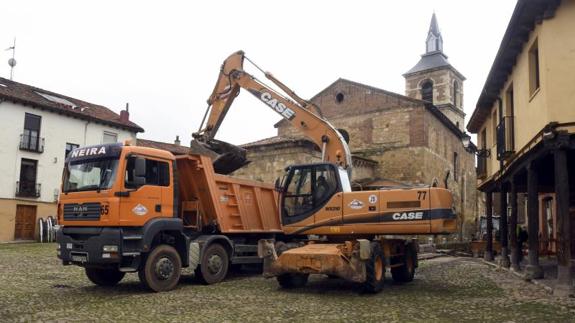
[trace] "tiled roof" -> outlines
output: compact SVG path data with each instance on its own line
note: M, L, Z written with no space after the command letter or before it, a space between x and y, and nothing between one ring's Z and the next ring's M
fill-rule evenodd
M382 89L358 82L349 80L344 78L338 78L338 79L322 90L315 95L309 100L312 101L317 98L330 89L338 83L345 83L353 85L374 91L382 94L387 95L403 100L409 101L415 103L423 103L424 101L393 92Z
M191 150L189 147L173 144L162 142L144 139L139 139L138 137L137 141L137 145L140 146L159 149L165 150L169 151L175 155L184 155L189 154Z
M302 136L300 137L277 136L273 136L275 137L270 137L253 142L240 145L240 147L247 149L253 147L260 146L273 145L287 143L313 143L312 141Z
M28 85L16 82L0 77L0 101L7 100L48 110L54 112L78 118L102 123L135 132L144 132L144 129L135 123L130 121L124 122L120 120L120 115L103 106L90 103L63 95Z

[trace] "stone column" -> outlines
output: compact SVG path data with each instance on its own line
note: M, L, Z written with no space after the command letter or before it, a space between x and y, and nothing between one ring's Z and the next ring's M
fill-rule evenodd
M506 188L504 183L501 183L500 190L500 236L501 250L500 265L505 268L510 268L510 262L508 250L508 234L507 211L507 193Z
M527 279L536 279L543 278L543 272L541 267L539 264L539 241L538 237L539 227L539 213L538 190L538 176L537 171L535 168L534 162L530 162L527 168L527 195L528 211L527 209L528 217L528 245L529 249L528 258L528 264L525 269Z
M557 252L558 272L556 285L554 289L554 294L560 296L568 296L574 294L571 266L571 227L569 211L569 187L567 157L567 152L560 148L554 151L554 169L557 218Z
M509 238L511 254L511 266L512 270L518 271L520 270L519 261L519 253L522 252L518 247L517 226L517 211L517 186L513 177L512 176L510 186L510 204L511 210L509 222Z
M484 255L484 259L488 261L493 261L493 234L492 211L492 192L488 191L490 192L486 192L486 228L487 232L486 237L486 249Z

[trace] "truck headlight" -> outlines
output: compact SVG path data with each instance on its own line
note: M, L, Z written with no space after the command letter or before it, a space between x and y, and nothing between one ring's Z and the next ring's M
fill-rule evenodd
M104 245L102 249L103 252L118 252L118 246L116 245Z

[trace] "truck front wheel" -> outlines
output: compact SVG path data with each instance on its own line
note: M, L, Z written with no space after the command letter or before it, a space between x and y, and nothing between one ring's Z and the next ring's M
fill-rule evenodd
M118 270L114 268L105 269L101 268L85 268L86 275L90 281L99 286L114 286L123 279L125 273Z
M200 265L195 272L198 279L204 284L212 284L220 282L225 278L228 272L229 264L229 257L227 252L221 244L213 243L207 247L202 256Z
M177 251L172 246L166 245L157 245L146 258L144 266L138 273L141 283L150 290L157 292L167 291L173 289L178 283L181 273L181 268L182 266L180 257Z

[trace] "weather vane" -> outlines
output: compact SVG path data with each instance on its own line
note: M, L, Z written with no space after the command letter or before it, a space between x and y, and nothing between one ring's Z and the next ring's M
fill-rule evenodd
M16 38L14 38L13 46L10 47L6 49L6 51L11 50L12 50L12 59L11 57L8 61L8 65L10 66L10 80L14 79L13 78L13 70L16 65L15 54L16 42Z

